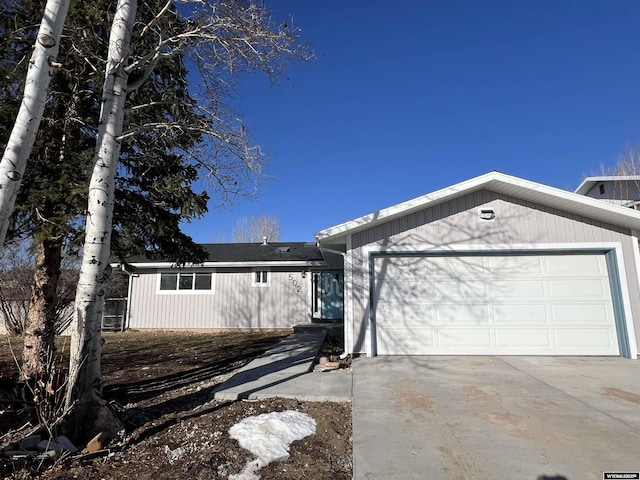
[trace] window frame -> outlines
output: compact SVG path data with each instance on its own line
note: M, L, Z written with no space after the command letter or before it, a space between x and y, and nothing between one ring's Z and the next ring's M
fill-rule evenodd
M191 269L187 270L157 270L156 294L167 295L210 295L215 293L215 285L216 271L213 269L209 269L202 271ZM210 289L196 289L197 279L197 274L209 274L211 280ZM164 274L172 274L176 275L176 285L175 289L162 289L162 279ZM191 289L180 289L180 279L181 275L186 277L191 274Z
M271 273L270 269L255 269L251 271L252 279L252 287L263 288L270 287L271 283ZM258 281L258 273L263 277L266 273L266 281Z

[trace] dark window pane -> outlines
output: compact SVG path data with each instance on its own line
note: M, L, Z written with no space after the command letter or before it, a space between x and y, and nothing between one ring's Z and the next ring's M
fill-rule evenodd
M257 284L267 284L268 282L268 272L266 271L256 271L254 272L255 276L254 283Z
M195 273L195 290L211 290L212 280L212 273Z
M192 273L181 273L179 279L179 290L192 290L193 288L193 278L194 274Z
M177 284L177 273L161 273L160 290L176 290Z

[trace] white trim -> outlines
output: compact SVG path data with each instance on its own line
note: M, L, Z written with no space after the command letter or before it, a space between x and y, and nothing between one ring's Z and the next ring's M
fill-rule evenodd
M614 249L615 252L617 265L620 278L620 288L622 297L628 341L630 358L633 359L638 359L638 349L633 322L633 317L627 280L627 276L625 266L622 245L620 245ZM633 256L637 255L637 248L635 248L636 254Z
M610 224L615 224L640 230L640 212L596 199L580 195L575 193L497 172L491 172L457 184L369 214L323 230L314 235L318 242L331 243L331 241L343 241L346 234L356 232L413 212L482 189L486 189L502 194L563 210Z
M631 247L633 252L633 258L638 285L640 286L640 232L632 229L632 239L633 243ZM638 358L639 351L637 342L635 340L632 344L631 340L629 341L632 358ZM637 339L635 329L634 322L627 322L627 327L629 338ZM633 357L634 353L636 357Z
M614 251L619 272L619 279L631 358L638 359L638 347L636 339L630 300L629 289L626 274L622 244L618 242L608 242L596 243L578 242L576 243L505 244L465 245L454 245L447 247L443 247L426 244L382 247L378 246L366 246L362 248L363 257L364 289L362 298L367 299L366 304L370 306L364 313L364 319L365 333L368 344L367 349L371 356L376 356L374 337L375 333L371 321L371 309L373 305L370 288L371 276L370 261L371 255L388 253L427 254L447 254L452 257L458 254L507 253L512 253L516 252L541 254L545 252L557 253L562 252L601 252ZM636 246L635 250L636 272L640 261Z
M128 264L136 268L177 269L181 270L207 268L227 268L242 267L246 268L257 267L305 267L326 266L324 261L250 261L246 262L205 262L201 264L188 263L180 266L174 263L168 262L152 262L130 263Z
M211 295L215 293L215 288L216 272L213 268L206 271L196 271L192 269L187 269L180 271L172 270L168 270L159 270L155 273L157 278L156 283L156 294L161 295ZM173 273L177 274L186 273L211 273L211 290L197 290L193 289L189 290L182 290L178 289L174 290L160 290L161 280L162 273Z
M271 270L267 268L263 269L256 268L251 270L252 277L252 281L251 286L257 288L265 288L271 286ZM267 276L267 282L256 282L256 275L257 271L261 273L266 272Z
M305 277L304 279L307 285L307 296L306 294L307 299L308 311L307 309L308 315L308 321L312 322L314 318L313 301L313 297L314 293L313 288L313 278L314 272L309 270L303 270L300 274L304 273Z
M347 235L346 254L343 256L344 260L343 271L344 269L344 291L343 302L344 342L345 352L354 353L354 340L353 336L354 332L353 311L353 263L352 235Z

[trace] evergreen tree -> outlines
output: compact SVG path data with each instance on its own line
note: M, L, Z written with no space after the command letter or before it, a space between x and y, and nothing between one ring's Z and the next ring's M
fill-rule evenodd
M51 390L50 377L54 349L55 298L63 252L74 254L82 246L84 213L99 111L109 28L113 13L73 0L70 8L58 61L64 66L55 70L43 119L16 204L9 238L32 238L37 254L23 356L23 377L35 386L37 399L43 400ZM150 257L161 255L177 262L201 261L205 258L202 249L180 230L180 221L195 219L207 211L208 193L193 190L197 173L181 153L199 140L197 136L183 136L155 129L143 129L124 140L121 165L116 186L118 191L114 214L114 254L120 259L147 251ZM19 0L4 4L0 19L0 45L6 53L0 63L0 141L6 142L18 104L27 61L37 26L36 12L41 11L43 0ZM187 72L179 55L156 70L150 81L136 91L133 99L139 107L127 112L127 123L133 128L171 118L181 122L192 122L198 115L188 90Z

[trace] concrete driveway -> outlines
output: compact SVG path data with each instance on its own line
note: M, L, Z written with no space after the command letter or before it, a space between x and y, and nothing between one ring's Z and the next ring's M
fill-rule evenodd
M355 479L417 479L570 480L603 479L603 472L640 472L640 361L616 358L586 357L376 357L355 359L353 366L353 435Z

